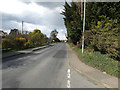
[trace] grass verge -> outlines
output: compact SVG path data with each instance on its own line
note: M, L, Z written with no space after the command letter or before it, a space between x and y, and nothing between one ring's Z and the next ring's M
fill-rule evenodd
M84 48L84 52L82 55L82 52L80 48L78 48L71 43L68 43L70 47L75 47L73 49L76 53L80 59L82 61L87 64L91 66L107 73L114 76L119 77L120 77L119 75L119 71L118 64L119 61L117 61L109 57L109 55L105 54L100 54L102 53L95 51L97 52L91 52L85 49Z

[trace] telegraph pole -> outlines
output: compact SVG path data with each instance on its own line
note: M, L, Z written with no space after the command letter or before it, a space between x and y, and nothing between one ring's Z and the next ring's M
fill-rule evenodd
M23 33L23 25L24 21L22 21L22 35Z
M84 51L84 37L85 25L85 12L86 4L86 0L84 0L84 11L83 24L83 33L82 46L82 55Z
M83 17L83 0L81 0L81 21Z

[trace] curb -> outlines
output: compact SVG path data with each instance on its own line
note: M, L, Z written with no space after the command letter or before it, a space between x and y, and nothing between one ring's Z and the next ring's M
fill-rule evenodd
M84 73L77 68L78 67L73 66L70 62L70 60L68 60L68 63L69 67L70 67L75 71L84 76L90 80L96 83L97 85L102 86L106 88L112 88L110 89L114 88L110 86L102 82L101 82L90 76L85 73ZM117 87L115 90L119 90Z
M15 51L15 54L13 54L6 56L3 57L3 55L1 59L8 58L14 56L20 55L23 54L27 54L32 52L35 51L49 47L54 45L55 44L51 44L49 45L43 46L35 48L33 48L30 50L25 52L24 50L19 51Z
M90 80L96 83L97 85L102 86L108 89L109 90L120 90L120 88L114 88L108 85L97 80L82 72L80 70L69 64L69 68L70 67L74 70L80 74L84 76ZM99 88L98 87L98 89L99 89ZM104 88L103 87L103 89L104 89Z
M9 58L10 57L18 55L24 54L26 53L18 52L18 53L6 56L3 57L3 55L1 59Z
M69 62L69 66L74 70L80 74L84 76L90 80L96 83L97 85L102 86L106 88L113 88L108 85L104 83L102 83L99 81L91 77L85 73L81 72L80 70L75 67L71 65L70 64Z

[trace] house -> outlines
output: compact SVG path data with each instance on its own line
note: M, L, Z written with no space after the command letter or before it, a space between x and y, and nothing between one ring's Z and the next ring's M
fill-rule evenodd
M0 37L5 38L7 35L7 33L1 30L0 31Z

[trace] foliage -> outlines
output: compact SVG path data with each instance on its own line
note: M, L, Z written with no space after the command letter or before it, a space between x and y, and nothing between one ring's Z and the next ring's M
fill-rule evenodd
M18 50L29 48L34 47L45 45L48 41L48 39L46 35L42 33L41 32L39 29L35 29L34 32L32 32L28 34L27 33L25 34L18 33L20 32L16 29L12 30L11 30L10 34L5 37L6 38L2 40L2 48L3 52Z
M29 41L25 43L25 47L28 48L30 47L30 41L28 40Z
M86 7L86 20L85 35L84 33L85 39L84 44L86 49L88 49L91 51L99 51L103 54L109 54L110 57L115 58L118 60L120 59L120 45L118 45L119 41L120 29L120 2L87 2ZM61 13L65 16L64 19L65 25L67 29L68 38L69 42L76 44L77 41L80 41L79 46L81 49L82 43L82 22L80 19L80 14L78 10L82 10L79 8L81 8L79 4L81 3L77 3L71 2L71 5L70 5L66 2L64 6L65 8L63 13Z
M117 19L119 24L120 22L120 2L88 2L86 8L86 29L90 29L93 25L97 25L98 20L99 21L102 21L104 19L100 17L98 16L102 16L102 15L110 18L111 19Z
M11 40L10 44L11 42L12 46L11 48L14 49L20 49L24 47L24 41L19 39L13 39L15 40Z
M18 38L14 39L10 40L12 39L2 39L2 48L5 49L11 48L14 49L18 49L23 48L26 41L26 39L24 38Z
M21 41L25 44L26 43L26 39L24 38L15 38Z
M39 46L46 42L47 36L42 33L41 32L39 29L35 29L33 32L29 33L29 41L32 46Z
M66 40L59 40L62 42L66 42Z
M73 2L71 2L71 7L66 1L64 6L65 8L63 13L62 11L62 15L66 16L64 18L64 22L67 29L67 32L68 40L74 43L75 45L77 41L79 41L82 35L82 22L79 14L79 10L75 3Z
M13 34L10 34L6 36L5 39L14 39L19 37Z
M54 42L60 42L60 40L56 37L53 38Z
M26 38L24 39L28 40L28 37L27 30L25 34L19 33L21 32L17 29L11 29L10 33L8 33L10 34L6 36L5 39L9 39L22 38Z
M57 38L58 33L56 29L52 31L51 30L50 36L51 42L60 42L59 38Z
M82 55L82 50L80 48L74 47L73 49L79 57L80 59L81 60L87 64L92 66L100 70L112 75L118 77L120 77L119 74L118 61L114 60L115 59L110 58L108 54L101 54L101 53L97 51L93 52L89 52L86 48L85 50L83 54ZM71 43L69 43L70 47L71 47L75 46Z
M57 37L58 32L57 32L56 28L55 30L51 31L50 35L50 39L51 37L52 39Z
M90 30L91 35L87 37L89 37L88 41L89 40L90 41L90 45L96 50L102 51L100 52L102 53L107 53L111 55L111 56L116 58L120 58L119 53L120 46L118 44L118 40L120 33L120 28L116 22L117 21L112 19L106 18L102 21L98 21L97 24L97 26L93 27L91 31Z
M9 39L2 39L2 48L5 49L10 48L12 46Z

